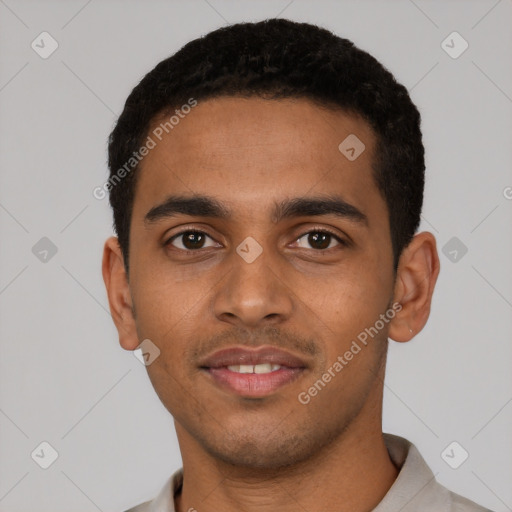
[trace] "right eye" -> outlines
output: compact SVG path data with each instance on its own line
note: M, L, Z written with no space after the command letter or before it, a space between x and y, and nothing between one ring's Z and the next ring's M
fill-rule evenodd
M191 230L189 229L175 234L165 242L165 246L171 245L175 248L181 250L188 251L192 251L204 248L204 244L207 237L208 238L213 241L211 237L204 232L196 230ZM207 246L207 247L212 247L216 245ZM173 243L178 240L177 244Z

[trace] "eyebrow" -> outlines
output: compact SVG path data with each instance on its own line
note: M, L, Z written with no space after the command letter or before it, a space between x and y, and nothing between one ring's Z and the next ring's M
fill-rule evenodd
M331 195L322 196L312 197L298 197L281 201L274 204L274 209L272 213L272 222L277 223L284 219L306 216L334 215L362 225L368 226L368 218L363 212L340 197ZM223 219L228 219L232 217L232 211L213 197L202 195L187 196L171 195L164 202L151 208L144 217L144 224L149 225L164 219L170 218L180 214L196 217L205 217Z

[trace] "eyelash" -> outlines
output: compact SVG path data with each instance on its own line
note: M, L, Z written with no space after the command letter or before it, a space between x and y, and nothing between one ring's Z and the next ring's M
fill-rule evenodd
M324 228L314 228L305 232L299 236L295 238L295 242L306 235L313 233L317 233L326 234L332 236L341 246L346 247L349 245L347 241L344 240L334 233ZM183 235L189 233L196 233L205 235L214 240L214 238L204 231L189 228L181 231L175 234L163 243L165 247L172 245L171 242ZM173 249L184 252L188 253L199 252L204 248L196 249L184 249L178 248L173 246ZM330 249L334 249L335 247L324 249L310 249L317 252L325 252Z

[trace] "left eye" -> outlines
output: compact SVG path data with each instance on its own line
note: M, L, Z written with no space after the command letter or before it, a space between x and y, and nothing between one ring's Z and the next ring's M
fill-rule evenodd
M331 233L327 231L318 230L306 233L297 239L298 244L299 242L299 247L308 248L300 244L301 239L307 237L306 241L316 250L322 250L327 249L332 247L331 242L336 241L336 245L344 245L344 241L338 237Z

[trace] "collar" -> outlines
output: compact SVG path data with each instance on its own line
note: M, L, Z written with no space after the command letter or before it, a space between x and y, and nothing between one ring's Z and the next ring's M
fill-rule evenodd
M462 503L470 504L469 500L454 494L437 482L433 473L414 444L402 437L393 434L383 433L384 441L391 459L395 466L399 469L399 473L395 481L382 500L372 512L415 512L419 510L427 512L443 512L451 510L453 499ZM183 482L183 467L172 474L156 498L148 504L147 512L175 512L174 498L181 490ZM477 506L468 510L487 510Z

